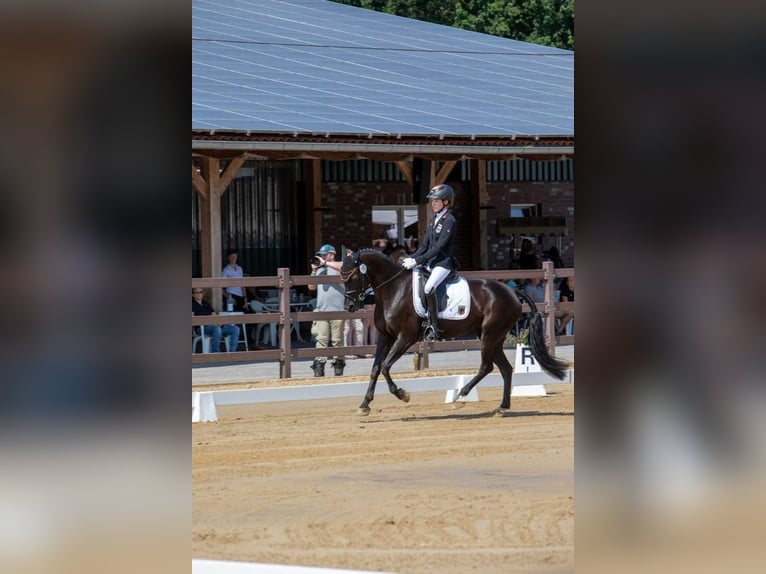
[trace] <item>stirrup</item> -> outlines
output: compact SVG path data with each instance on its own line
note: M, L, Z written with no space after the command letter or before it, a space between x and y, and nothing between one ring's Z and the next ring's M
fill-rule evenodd
M432 342L437 340L443 331L439 329L432 325L428 325L425 330L424 335L424 340L428 342Z

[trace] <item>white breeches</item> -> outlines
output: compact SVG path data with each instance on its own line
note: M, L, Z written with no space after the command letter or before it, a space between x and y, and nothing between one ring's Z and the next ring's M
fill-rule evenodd
M430 276L427 281L424 288L426 294L429 294L449 275L450 271L449 269L443 267L437 266L432 269Z

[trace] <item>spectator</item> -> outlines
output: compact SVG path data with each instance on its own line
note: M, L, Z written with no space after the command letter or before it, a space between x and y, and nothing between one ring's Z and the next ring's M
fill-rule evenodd
M233 310L238 311L246 311L247 307L247 300L244 294L242 286L225 287L223 294L224 304L226 304L230 296L234 299L234 306ZM227 265L223 268L221 276L227 278L229 277L240 278L244 276L243 269L237 263L238 253L236 249L230 249L227 253L227 257L228 261Z
M530 297L535 303L543 303L545 299L545 293L542 279L538 278L529 278L522 289L524 293Z
M538 269L542 268L541 262L536 254L534 245L530 239L524 238L522 242L521 253L518 262L521 269Z
M220 348L222 336L229 337L229 348L232 352L237 350L240 332L238 326L228 324L223 326L215 325L202 325L198 327L203 335L209 335L212 339L212 353L220 352ZM208 301L204 299L203 289L195 288L192 291L192 315L197 316L218 315Z
M510 288L515 290L521 288L522 286L518 280L511 278L506 281L506 283ZM509 269L515 271L520 269L518 262L512 261L510 265Z
M344 311L345 291L342 284L308 284L308 290L317 292L317 303L314 311ZM318 320L313 322L311 332L316 340L316 347L327 347L331 344L335 347L343 346L344 319L335 320ZM336 250L332 245L324 244L316 254L316 258L311 262L312 276L339 275L342 263L336 260ZM327 356L317 356L311 366L315 377L324 376ZM345 365L345 359L343 355L335 355L333 364L335 376L342 376Z
M575 282L573 276L570 276L561 282L560 287L560 302L574 302L574 286ZM559 319L559 326L556 332L557 335L563 335L569 322L574 318L574 311L569 311L557 310L556 314L556 318Z
M550 260L553 264L554 268L563 268L564 266L563 262L560 255L558 248L552 245L548 251L548 256Z

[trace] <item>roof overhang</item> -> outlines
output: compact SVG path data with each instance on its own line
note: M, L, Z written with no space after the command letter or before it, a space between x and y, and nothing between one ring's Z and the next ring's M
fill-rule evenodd
M574 157L574 138L565 136L559 137L443 137L402 136L366 137L339 135L293 135L271 136L264 134L218 133L202 132L192 134L192 154L200 156L230 157L241 156L254 159L373 159L383 161L394 161L409 160L416 157L442 161L468 159L502 160L520 158L540 160L555 160Z

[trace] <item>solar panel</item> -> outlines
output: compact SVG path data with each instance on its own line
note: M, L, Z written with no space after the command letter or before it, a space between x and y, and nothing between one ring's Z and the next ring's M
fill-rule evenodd
M322 0L192 0L192 129L319 132L372 134L445 135L550 135L571 136L574 132L574 56L572 52L394 16Z

